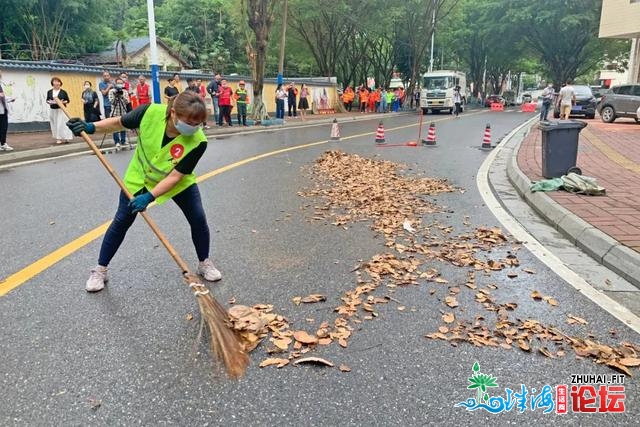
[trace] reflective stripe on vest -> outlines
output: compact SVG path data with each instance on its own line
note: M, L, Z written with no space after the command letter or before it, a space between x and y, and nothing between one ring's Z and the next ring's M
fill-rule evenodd
M247 92L246 90L238 89L237 88L236 93L238 96L237 103L246 103L247 97Z
M151 190L174 170L175 166L190 152L200 145L201 141L206 141L206 137L201 129L191 136L180 135L162 147L162 142L165 134L167 105L151 104L146 110L141 122L137 146L133 157L124 176L124 181L127 188L133 195L144 188ZM170 190L156 199L159 204L171 198L196 182L194 173L186 175Z

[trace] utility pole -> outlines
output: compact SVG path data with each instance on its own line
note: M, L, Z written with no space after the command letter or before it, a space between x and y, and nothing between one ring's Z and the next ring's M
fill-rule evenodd
M436 10L437 0L433 0L433 8L432 21L432 25L431 32L432 30L431 41L431 48L430 57L429 72L433 71L434 51L434 42L435 28Z
M151 70L153 94L154 103L161 103L159 75L158 58L157 45L155 27L155 20L153 0L147 0L148 23L149 27Z
M284 0L284 12L283 16L281 37L280 50L279 64L278 73L278 79L277 77L278 84L282 84L283 82L284 60L285 52L286 30L287 26L288 8L288 0Z

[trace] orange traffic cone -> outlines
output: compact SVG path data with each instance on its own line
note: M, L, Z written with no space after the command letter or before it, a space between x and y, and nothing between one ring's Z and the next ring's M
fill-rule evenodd
M331 131L331 135L330 140L335 141L339 141L340 139L340 133L339 126L337 121L338 120L334 118Z
M435 125L432 121L432 123L430 123L426 140L422 140L422 145L432 146L436 145L436 140Z
M378 144L385 144L385 140L383 122L379 122L379 124L376 132L375 141Z
M484 134L481 148L484 149L490 149L492 148L491 143L491 127L489 123L487 123Z

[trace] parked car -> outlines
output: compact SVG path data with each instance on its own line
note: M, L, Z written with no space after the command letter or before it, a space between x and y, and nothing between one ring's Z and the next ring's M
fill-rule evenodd
M596 107L596 99L593 94L590 87L585 85L573 85L576 100L571 109L570 116L584 116L588 119L592 119L595 117ZM556 119L560 117L560 104L561 100L558 95L555 102L554 115Z
M499 103L505 106L506 102L506 101L504 97L500 95L491 95L487 96L484 103L485 107L490 107L492 103Z
M598 109L600 102L604 95L611 93L611 89L607 88L603 88L597 87L599 88L593 88L592 86L592 91L595 98L596 98L596 104Z
M640 108L639 106L636 112L636 117L637 115L636 122L639 122L640 120Z
M601 100L598 108L598 112L604 122L610 123L620 117L634 118L639 124L640 122L636 112L640 104L640 84L627 84L612 87L610 94L605 94Z

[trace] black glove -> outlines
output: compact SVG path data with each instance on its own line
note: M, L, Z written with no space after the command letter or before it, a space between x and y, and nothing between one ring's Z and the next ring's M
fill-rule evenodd
M79 118L71 118L66 124L67 126L72 132L75 136L79 136L83 131L89 134L93 134L95 131L95 125L92 123L88 123L83 120Z

